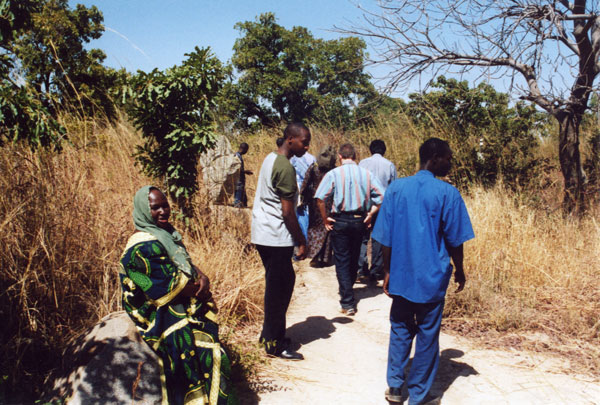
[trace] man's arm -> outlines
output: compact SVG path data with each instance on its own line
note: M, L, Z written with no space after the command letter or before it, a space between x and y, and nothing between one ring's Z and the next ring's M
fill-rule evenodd
M286 227L292 236L294 241L298 244L298 252L297 256L299 260L306 258L307 253L306 246L306 240L302 232L296 216L296 208L293 200L288 200L281 198L282 210L282 214L284 223Z
M364 222L367 228L371 228L372 224L371 223L374 216L379 210L381 204L376 205L374 204L369 211L366 216L364 220Z
M390 266L391 260L391 247L386 246L382 245L383 266L384 274L383 286L383 290L386 295L390 296L389 291Z
M322 218L324 225L327 230L327 231L331 231L333 228L333 223L336 222L333 218L327 216L326 208L325 203L322 199L317 198L317 206L319 210L319 212Z
M456 292L459 292L463 290L465 285L466 279L464 272L463 263L464 254L463 253L463 244L456 247L452 247L448 245L448 251L452 259L455 269L454 275L454 279L458 286Z

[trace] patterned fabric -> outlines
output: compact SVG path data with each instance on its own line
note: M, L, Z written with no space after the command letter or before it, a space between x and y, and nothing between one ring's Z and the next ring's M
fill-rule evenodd
M373 204L380 205L383 200L383 189L378 180L367 170L358 166L355 162L347 162L342 165L328 172L319 185L314 197L325 201L329 196L333 194L333 202L332 213L360 211L368 212Z
M122 301L123 307L135 324L145 342L151 346L158 356L162 372L163 404L187 404L217 405L236 404L237 400L233 394L230 379L230 362L218 339L218 326L215 321L214 302L200 302L194 298L183 297L179 295L190 278L176 267L170 259L164 247L158 240L148 233L138 232L131 237L121 258L121 267Z
M332 251L330 242L330 238L327 238L328 232L325 228L314 197L317 188L323 178L327 172L319 169L318 165L314 163L308 169L303 181L300 192L302 205L308 206L309 212L308 245L308 257L317 259L328 264L332 262ZM328 215L332 204L332 197L330 196L325 203ZM315 257L320 253L319 257Z

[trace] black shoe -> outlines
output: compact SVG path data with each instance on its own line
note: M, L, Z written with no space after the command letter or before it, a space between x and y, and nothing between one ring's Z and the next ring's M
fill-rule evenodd
M402 403L403 401L401 390L401 388L391 387L385 391L385 399L390 402L393 402Z
M305 359L303 355L297 352L287 349L285 349L274 356L287 360L294 360L296 361Z

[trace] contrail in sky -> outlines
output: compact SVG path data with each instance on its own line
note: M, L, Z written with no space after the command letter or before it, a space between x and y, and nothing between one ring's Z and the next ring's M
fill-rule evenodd
M151 58L139 47L124 35L117 31L109 27L105 26L105 30L108 31L112 32L116 34L128 42L134 49L138 51L143 55L144 55L146 59L150 62L152 62Z

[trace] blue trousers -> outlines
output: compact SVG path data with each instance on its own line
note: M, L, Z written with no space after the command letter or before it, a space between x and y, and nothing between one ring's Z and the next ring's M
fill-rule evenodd
M414 303L400 296L393 296L393 301L390 313L390 319L391 327L388 357L387 380L389 387L401 388L406 381L409 395L409 405L421 403L431 388L439 365L439 335L444 304L444 300L434 303ZM413 339L416 335L415 353L407 379L405 375L405 369L408 363Z
M296 210L299 225L304 236L308 243L308 233L307 235L309 224L309 211L307 206L302 206L297 208L297 212Z

